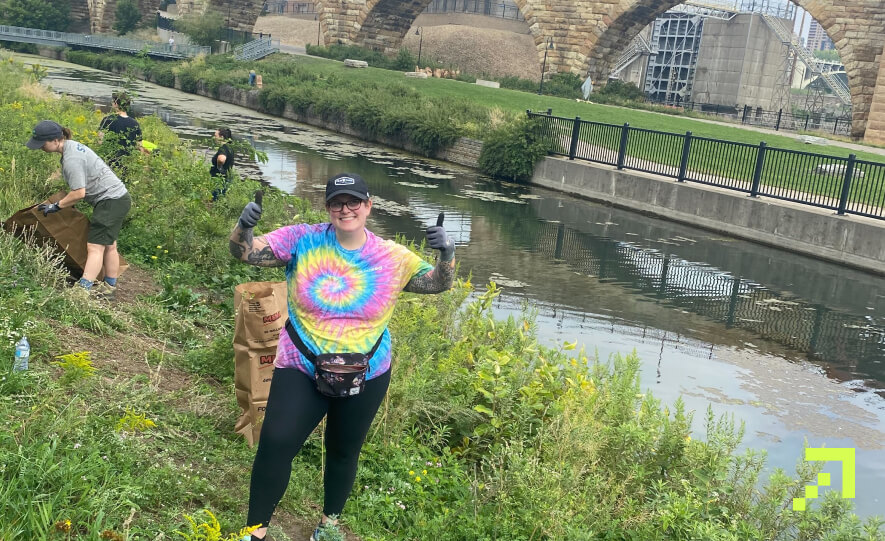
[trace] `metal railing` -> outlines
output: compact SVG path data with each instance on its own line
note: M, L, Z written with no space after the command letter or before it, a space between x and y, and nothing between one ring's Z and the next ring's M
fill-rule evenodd
M685 111L692 111L715 116L742 124L772 129L776 131L819 131L836 135L851 136L852 119L849 112L840 116L830 113L812 113L808 112L796 114L786 112L782 110L765 110L747 105L740 107L689 101L669 102L645 98L642 102L654 105L679 108Z
M728 328L741 328L817 358L842 364L850 361L867 374L882 373L881 363L885 360L885 328L860 315L845 312L771 288L714 266L702 265L677 255L606 237L580 232L562 223L538 222L536 232L531 237L531 249L554 260L563 262L579 274L594 276L599 280L622 284L632 290L724 324Z
M492 2L488 0L432 0L427 6L423 13L429 14L444 13L463 13L484 15L498 18L522 21L526 20L524 16L516 5L512 3L508 3Z
M266 15L286 15L309 14L317 14L315 2L295 2L287 0L269 0L264 3L262 13Z
M854 214L885 220L885 163L858 160L853 153L847 158L768 147L764 141L757 145L694 136L691 132L681 134L621 126L560 117L527 111L528 116L540 122L543 136L550 146L550 153L614 166L620 169L634 170L675 178L678 182L690 181L747 193L752 197L763 196L833 210L841 215Z
M652 48L651 44L640 34L632 40L630 44L615 64L615 67L611 70L609 78L617 78L622 70L634 62L639 56L646 55L655 55L658 53L657 49Z
M814 57L812 52L805 48L800 37L795 34L792 30L785 27L781 19L769 14L763 13L762 18L772 31L781 39L782 43L790 48L796 55L815 75L819 74L826 85L830 87L843 103L850 106L851 102L850 91L840 78L822 68L819 61Z
M267 37L265 38L260 38L236 47L234 50L234 55L237 60L244 61L260 59L275 52L279 52L279 41Z
M30 43L53 46L77 46L121 51L135 54L142 51L151 56L173 58L189 58L197 56L210 54L210 48L202 46L171 44L125 38L61 32L4 25L0 25L0 40Z

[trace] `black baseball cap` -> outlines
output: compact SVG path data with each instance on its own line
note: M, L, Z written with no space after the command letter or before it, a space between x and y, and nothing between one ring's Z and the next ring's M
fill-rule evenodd
M351 173L342 173L332 177L327 181L326 188L326 200L327 202L336 196L342 194L349 194L364 200L368 200L370 196L368 190L367 184L359 175Z
M33 128L32 135L26 145L28 149L35 150L42 148L45 142L51 141L63 138L63 130L61 125L53 121L47 120L42 120Z

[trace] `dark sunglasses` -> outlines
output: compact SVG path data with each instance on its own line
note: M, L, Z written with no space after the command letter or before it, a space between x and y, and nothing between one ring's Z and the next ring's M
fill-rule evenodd
M329 210L338 212L342 210L345 204L349 210L358 210L364 201L360 199L351 199L344 202L337 200L332 201L327 204Z

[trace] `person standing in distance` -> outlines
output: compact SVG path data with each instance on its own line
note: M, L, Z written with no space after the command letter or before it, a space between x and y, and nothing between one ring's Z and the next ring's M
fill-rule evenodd
M94 207L87 238L87 258L79 286L101 298L114 299L120 267L120 258L117 249L117 240L123 222L131 207L131 198L124 184L95 152L85 145L72 139L72 132L54 121L43 120L34 127L31 138L25 145L30 149L61 154L62 175L71 190L59 201L41 204L38 208L44 216L72 206L83 198ZM105 280L92 289L97 276L103 270Z
M235 163L235 155L231 146L232 134L230 128L218 128L214 134L214 139L222 144L211 160L210 176L222 178L222 186L212 191L213 201L217 200L221 195L225 195L230 185L232 172L232 169Z
M99 125L99 139L106 150L103 154L108 158L107 163L115 170L119 170L121 159L130 154L133 149L140 146L142 138L142 133L139 123L133 118L128 115L131 104L131 98L123 91L114 91L112 95L112 107L113 113L103 118Z
M357 174L343 173L328 179L326 186L326 207L329 223L289 225L255 238L252 232L262 213L260 201L247 204L230 236L230 252L235 258L259 267L286 267L288 311L291 328L281 332L267 407L252 472L247 525L262 525L250 538L256 541L265 539L268 523L290 480L292 461L313 429L326 417L325 442L327 458L324 480L323 519L311 539L318 537L321 526L341 514L355 480L361 447L390 383L391 339L387 327L401 291L420 293L440 293L452 288L455 270L455 246L440 224L426 229L429 247L441 251L437 264L432 266L402 245L378 237L365 227L373 205L365 181ZM307 358L317 354L370 352L363 390L352 396L330 398L321 392L316 382L316 365ZM302 344L297 347L289 334L293 332Z

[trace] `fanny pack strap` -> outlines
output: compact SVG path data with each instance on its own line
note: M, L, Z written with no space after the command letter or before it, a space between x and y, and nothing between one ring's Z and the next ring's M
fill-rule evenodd
M292 320L286 320L285 328L291 340L301 354L312 363L316 363L317 356L308 349L290 321ZM383 331L369 353L366 354L367 361L372 357L379 347L383 338L384 333Z

